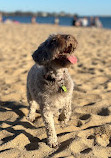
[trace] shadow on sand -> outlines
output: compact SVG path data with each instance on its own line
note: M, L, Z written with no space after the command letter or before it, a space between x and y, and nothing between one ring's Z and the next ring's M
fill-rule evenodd
M15 121L9 121L9 119L4 118L4 120L2 121L0 121L0 126L4 123L8 125L9 126L5 128L1 127L0 128L1 132L3 130L8 132L12 134L12 136L8 136L2 139L2 144L0 145L2 145L16 138L16 136L17 136L22 133L23 134L29 139L30 143L25 146L26 150L33 150L38 149L38 142L44 141L45 143L46 141L46 139L42 140L38 139L40 138L35 137L29 133L27 132L23 129L19 130L15 130L13 126L20 125L27 129L27 128L30 129L34 129L43 128L43 126L39 127L38 128L34 126L26 120L27 121L23 121L22 119L25 115L22 111L22 109L24 109L28 107L22 104L20 104L16 102L11 101L11 102L8 101L4 102L0 101L0 113L5 113L9 111L11 112L15 112L17 115L18 116ZM36 119L37 121L37 118Z

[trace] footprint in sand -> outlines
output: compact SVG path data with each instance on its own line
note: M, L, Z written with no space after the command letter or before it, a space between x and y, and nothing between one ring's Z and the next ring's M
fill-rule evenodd
M99 110L97 114L101 116L109 116L110 114L110 112L108 108L103 107L103 108L100 109L100 112Z

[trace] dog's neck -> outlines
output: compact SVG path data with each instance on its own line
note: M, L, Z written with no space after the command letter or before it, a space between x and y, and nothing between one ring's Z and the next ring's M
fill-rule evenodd
M66 68L61 68L57 69L47 66L49 67L44 67L44 71L45 69L44 74L44 78L48 85L49 84L53 85L53 84L57 86L58 88L58 92L66 92L67 90L67 79L68 69Z
M46 68L45 66L45 72L44 76L46 80L53 81L58 81L66 79L65 78L65 74L67 70L68 72L67 68L56 68L51 66L47 66Z

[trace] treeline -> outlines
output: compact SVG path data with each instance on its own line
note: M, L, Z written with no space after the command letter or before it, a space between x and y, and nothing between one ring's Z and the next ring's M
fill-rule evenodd
M71 17L75 15L76 15L78 14L73 14L62 12L58 13L54 12L53 13L47 12L41 12L43 11L37 12L29 12L31 11L24 12L20 11L12 12L6 12L0 11L0 14L1 12L3 16L44 16L42 17L50 16L59 17L60 16Z

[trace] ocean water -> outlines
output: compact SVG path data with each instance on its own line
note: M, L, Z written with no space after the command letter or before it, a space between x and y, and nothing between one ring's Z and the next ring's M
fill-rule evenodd
M7 19L19 21L21 23L29 23L31 22L31 18L33 17L29 16L22 16L24 17L18 16L16 16L12 17L14 16L5 17L4 15L3 20L4 21ZM71 26L72 24L73 17L59 17L59 25L67 26ZM37 23L43 23L50 24L54 24L54 22L55 18L53 17L37 17L36 19ZM111 17L101 17L99 18L102 23L103 27L109 29L111 29ZM81 16L80 18L82 18Z

